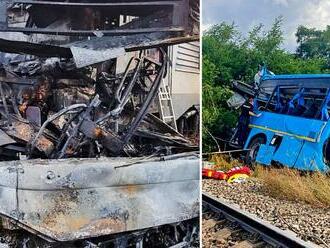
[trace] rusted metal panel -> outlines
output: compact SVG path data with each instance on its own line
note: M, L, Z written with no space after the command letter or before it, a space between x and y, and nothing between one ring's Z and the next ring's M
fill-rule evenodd
M92 64L96 64L100 62L102 62L121 56L125 55L125 49L122 47L117 48L98 51L95 51L81 47L76 47L72 46L71 49L72 54L77 68L81 68ZM89 58L88 60L85 58Z
M0 174L2 179L0 187L0 213L18 222L22 227L53 240L62 241L68 241L134 230L181 221L199 216L199 158L195 155L187 154L168 157L150 159L144 158L133 158L70 159L60 160L34 160L6 162L0 162Z
M35 131L33 125L29 123L26 123L18 121L14 121L9 129L6 130L7 134L13 138L21 142L31 142L35 134ZM41 136L36 142L35 146L41 151L45 152L45 154L50 154L50 153L54 148L54 144L48 139L44 136Z

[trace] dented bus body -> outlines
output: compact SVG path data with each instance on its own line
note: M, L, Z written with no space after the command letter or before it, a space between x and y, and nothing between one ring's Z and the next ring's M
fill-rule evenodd
M330 166L330 148L329 144L330 136L329 116L330 86L330 75L326 74L318 75L264 75L261 81L256 97L258 104L256 112L261 113L261 117L251 117L250 126L250 132L246 141L244 148L248 150L247 159L253 162L255 161L261 164L268 165L276 163L292 168L308 171L312 171L329 172Z

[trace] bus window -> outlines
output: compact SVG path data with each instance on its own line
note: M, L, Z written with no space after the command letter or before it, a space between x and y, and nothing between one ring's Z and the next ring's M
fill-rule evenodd
M262 110L264 111L301 117L308 118L326 120L330 119L330 94L328 94L328 89L324 88L300 88L296 86L277 86L269 98ZM325 103L328 105L325 107Z
M323 106L321 110L321 120L324 121L328 121L329 119L329 109L330 97L330 93L328 89L328 92L323 104Z
M305 90L303 87L302 89L298 89L300 90L293 96L289 102L288 114L291 115L297 116L301 116L305 111L306 110L305 103L304 94Z
M265 105L262 110L269 112L278 112L278 110L279 106L277 102L278 96L277 97L278 91L278 87L276 87L273 91L273 92L268 99Z
M306 105L306 109L304 113L303 112L302 117L309 118L317 118L320 110L321 104L322 102L320 100L314 99L308 99Z

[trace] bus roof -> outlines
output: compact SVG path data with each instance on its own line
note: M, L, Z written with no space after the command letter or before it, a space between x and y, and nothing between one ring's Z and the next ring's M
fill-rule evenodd
M262 79L262 81L271 80L275 80L292 79L317 79L326 78L330 78L330 74L283 74L281 75L265 75Z
M267 74L262 77L259 87L260 89L259 96L261 93L268 95L263 97L267 98L271 94L277 86L291 87L300 88L302 87L316 89L330 89L330 74L289 74L275 75ZM239 81L234 81L233 85L236 91L244 95L246 94L251 96L255 94L255 92L252 85L243 83Z
M268 93L271 94L276 86L287 86L302 87L319 89L323 88L324 89L330 89L330 74L290 74L286 75L264 75L260 83L260 88L264 90L263 91Z

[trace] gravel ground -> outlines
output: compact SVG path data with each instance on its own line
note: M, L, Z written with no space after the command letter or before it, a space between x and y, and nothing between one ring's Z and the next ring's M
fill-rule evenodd
M330 247L330 209L317 208L311 205L277 199L269 196L262 190L261 183L256 180L258 179L251 179L243 183L237 184L230 184L224 181L209 179L203 179L202 182L203 192L206 192L216 197L225 199L232 203L238 204L240 208L249 212L267 221L284 230L288 229L296 233L301 238L307 241L311 241L323 247Z

